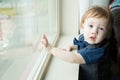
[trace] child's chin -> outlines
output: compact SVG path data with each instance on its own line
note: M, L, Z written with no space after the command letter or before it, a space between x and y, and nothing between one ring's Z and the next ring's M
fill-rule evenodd
M89 44L98 44L93 41L88 41Z

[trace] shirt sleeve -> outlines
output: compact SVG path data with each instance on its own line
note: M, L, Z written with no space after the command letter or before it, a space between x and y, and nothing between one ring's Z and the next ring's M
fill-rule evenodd
M86 62L88 64L96 63L103 57L104 53L104 48L86 48L88 47L84 48L80 50L79 51L79 52L83 58Z

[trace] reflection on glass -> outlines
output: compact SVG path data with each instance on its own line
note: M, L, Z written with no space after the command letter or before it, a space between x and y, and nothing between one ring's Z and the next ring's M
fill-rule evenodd
M15 28L16 27L12 25L12 19L11 21L10 16L3 14L1 14L0 17L0 51L2 51L6 48L7 48L9 44L9 40L12 35L13 31ZM8 28L8 26L9 26L9 27Z

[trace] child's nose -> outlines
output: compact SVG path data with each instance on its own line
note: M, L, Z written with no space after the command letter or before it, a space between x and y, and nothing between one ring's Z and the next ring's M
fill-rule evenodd
M92 34L98 34L98 29L97 28L93 28L92 30Z

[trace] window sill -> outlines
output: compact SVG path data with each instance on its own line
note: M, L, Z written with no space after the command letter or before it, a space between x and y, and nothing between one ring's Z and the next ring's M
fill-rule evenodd
M42 80L78 80L78 67L79 65L78 64L74 64L66 62L63 61L55 57L52 57L52 59L47 71L44 79ZM67 42L68 44L71 43L72 39L73 39L74 35L71 36L65 35L61 36L60 35L59 43L58 41L57 47L64 47L62 46L66 45Z

